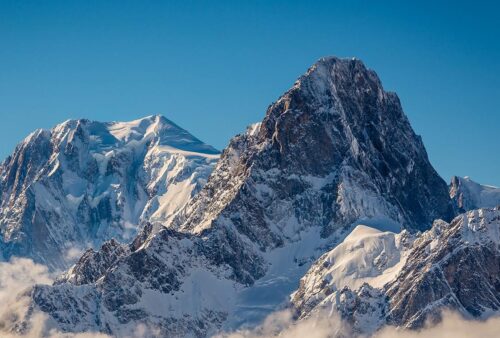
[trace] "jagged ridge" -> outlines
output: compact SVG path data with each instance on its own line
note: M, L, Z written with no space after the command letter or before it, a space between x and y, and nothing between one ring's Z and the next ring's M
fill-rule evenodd
M325 308L336 310L346 320L350 322L358 333L370 334L387 324L413 329L420 329L427 323L435 323L439 321L443 310L454 310L469 318L483 319L500 312L500 206L493 209L483 209L473 210L458 216L451 222L436 221L432 229L425 232L400 250L405 256L404 264L398 268L397 273L381 271L378 266L380 256L372 255L370 249L355 247L351 250L368 250L358 258L372 268L367 270L383 278L386 273L385 283L381 285L362 274L353 274L347 269L338 274L333 273L327 262L336 255L337 248L323 256L310 270L302 280L300 288L294 295L292 302L300 318L306 318ZM371 239L376 242L375 247L384 245L383 237L371 235ZM343 263L350 253L347 251L337 259ZM360 282L365 284L358 288ZM351 281L346 285L345 280Z

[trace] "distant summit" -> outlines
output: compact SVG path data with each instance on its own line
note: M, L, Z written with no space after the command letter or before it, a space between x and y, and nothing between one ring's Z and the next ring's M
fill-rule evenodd
M160 226L175 214L204 184L219 156L217 149L205 144L166 118L156 115L129 122L111 122L107 123L85 120L69 120L49 130L38 130L28 136L0 166L0 252L4 259L14 256L30 257L41 263L58 268L65 267L74 260L75 253L88 247L97 247L107 240L115 237L118 241L131 241L145 222L152 222Z
M167 146L180 150L210 154L219 154L219 151L211 146L204 143L174 123L163 116L159 115L153 115L144 118L128 122L114 122L104 123L108 131L117 139L123 142L130 142L132 139L138 141L149 138L158 138L158 145Z

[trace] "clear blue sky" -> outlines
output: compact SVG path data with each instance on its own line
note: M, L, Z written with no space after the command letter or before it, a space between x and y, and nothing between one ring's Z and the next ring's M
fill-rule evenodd
M77 1L16 1L0 0L0 157L4 158L25 135L39 127L47 128L69 118L86 118L100 120L128 120L155 113L162 113L203 140L221 149L234 134L241 132L248 124L261 120L268 105L293 84L294 80L321 56L332 55L360 58L379 74L386 89L397 92L416 132L422 135L432 163L447 182L451 175L468 175L482 183L500 185L500 8L495 2L351 1Z

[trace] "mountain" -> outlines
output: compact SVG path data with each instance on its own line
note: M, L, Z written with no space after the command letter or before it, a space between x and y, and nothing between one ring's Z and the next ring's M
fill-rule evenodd
M440 320L442 309L454 310L469 318L484 319L500 311L500 206L493 209L478 209L459 215L452 222L436 221L433 227L413 240L408 240L405 232L398 235L363 229L363 234L359 230L348 236L344 242L318 260L301 281L300 287L291 299L299 318L306 318L323 309L334 310L354 326L358 333L369 334L386 325L416 329L422 328L427 321L436 322Z
M492 208L500 205L500 188L480 184L473 181L468 177L460 177L454 176L451 181L450 186L450 195L456 207L462 212L480 208Z
M205 185L168 223L167 227L152 235L152 227L147 225L130 246L113 241L105 243L100 251L87 251L81 259L52 286L36 286L30 291L31 307L20 323L26 323L37 310L49 315L53 324L63 331L77 332L89 330L122 335L139 325L153 328L158 336L207 336L220 330L252 325L284 303L314 260L340 242L357 223L403 228L411 231L428 229L436 218L450 219L455 215L446 185L429 163L421 138L414 133L395 93L385 92L378 77L359 60L330 57L319 60L282 96L268 108L264 120L232 139Z
M278 245L286 236L284 213L294 216L291 223L296 220L298 224L291 232L300 231L300 225L321 225L326 235L335 229L363 218L385 217L400 223L413 230L427 230L435 218L452 219L454 212L450 204L446 185L430 164L420 137L415 134L402 110L398 97L393 93L384 91L376 74L365 67L361 61L324 58L311 67L295 84L291 89L270 106L262 123L253 126L247 134L235 138L224 152L221 162L205 189L194 200L174 222L180 229L198 233L209 226L231 199L236 212L225 215L253 241L261 241L263 246ZM263 233L253 233L242 228L251 221L243 218L252 217L251 223L258 223ZM265 215L255 215L250 209L265 210ZM224 183L230 189L220 189ZM272 229L275 224L282 229Z
M13 256L30 257L53 268L65 267L80 255L78 251L91 247L98 247L107 240L114 238L122 242L131 241L145 222L151 222L157 226L168 221L205 183L219 156L218 151L203 143L175 124L161 116L152 116L133 121L104 123L86 120L69 120L49 130L38 130L28 136L0 166L0 252L5 260Z

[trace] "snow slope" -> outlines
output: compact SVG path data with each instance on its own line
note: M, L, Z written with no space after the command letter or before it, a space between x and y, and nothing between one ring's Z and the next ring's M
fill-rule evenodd
M329 288L333 291L344 288L346 286L355 289L359 288L362 284L367 283L374 287L381 287L394 278L405 263L408 246L411 244L410 235L406 230L399 234L384 232L359 224L345 239L344 241L319 260L323 269L321 272L315 272L313 274L321 273L324 279L320 280L315 279L310 281L303 279L307 289L316 284L322 284L326 281Z
M500 205L500 188L492 186L484 185L475 182L467 176L462 178L462 177L453 176L450 185L450 196L459 210L466 211L481 208L492 208Z
M404 265L415 236L404 230L397 234L387 231L383 231L363 225L358 225L340 244L317 260L300 281L300 287L291 296L291 301L300 318L306 318L316 313L325 311L329 313L336 312L341 299L352 297L346 290L357 290L374 300L368 302L370 308L374 308L363 316L364 326L358 329L362 333L368 333L379 324L381 314L378 309L379 299L379 292L375 289L382 288L396 277Z

